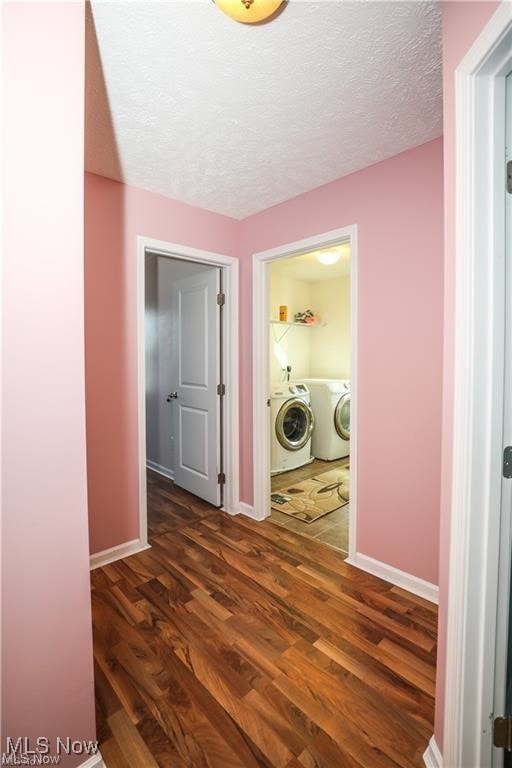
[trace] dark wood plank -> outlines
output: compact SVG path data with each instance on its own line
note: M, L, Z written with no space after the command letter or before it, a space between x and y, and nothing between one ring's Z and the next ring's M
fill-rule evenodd
M94 571L91 576L98 736L104 757L111 768L358 768L420 768L422 755L433 729L437 611L435 606L345 563L344 554L316 540L269 522L257 523L242 517L231 518L150 471L148 475L148 515L151 549Z

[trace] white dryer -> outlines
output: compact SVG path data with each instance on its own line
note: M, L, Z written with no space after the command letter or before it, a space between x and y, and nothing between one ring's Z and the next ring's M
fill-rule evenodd
M310 394L307 386L300 382L287 382L272 385L270 391L271 462L271 474L273 475L300 467L312 461L311 450L311 436L313 431L314 419L313 412L310 405Z
M310 391L311 405L315 418L315 427L312 437L312 454L316 458L328 461L348 456L350 452L350 403L351 397L350 380L314 379L306 379L304 382Z

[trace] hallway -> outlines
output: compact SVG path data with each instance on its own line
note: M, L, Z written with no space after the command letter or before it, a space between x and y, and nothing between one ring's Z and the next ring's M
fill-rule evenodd
M433 727L436 638L436 607L344 563L340 552L267 522L257 523L241 516L231 518L181 490L165 479L149 471L148 490L151 549L92 572L92 592L98 736L101 752L109 768L157 766L169 768L286 766L290 768L386 768L419 766Z

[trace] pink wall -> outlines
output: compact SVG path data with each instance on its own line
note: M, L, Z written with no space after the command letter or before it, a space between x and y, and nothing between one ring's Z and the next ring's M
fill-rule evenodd
M241 498L248 503L252 501L252 400L251 381L252 253L356 222L359 228L360 339L359 360L359 436L358 551L437 584L440 468L442 323L442 140L436 140L239 222L86 173L86 337L88 462L91 552L96 552L138 537L136 322L136 237L140 234L241 257L241 382Z
M92 553L138 538L137 365L136 308L136 236L141 235L229 255L236 255L238 222L143 190L134 188L91 174L85 174L85 236L86 258L85 282L86 334L87 447L90 543Z
M83 313L83 219L84 3L8 3L3 5L3 66L5 150L4 154L3 311L3 517L2 690L3 702L1 753L7 736L95 738L87 525ZM76 766L86 758L63 759L61 766Z
M445 255L444 277L445 285L444 310L444 367L441 502L440 545L439 639L435 732L437 744L441 747L443 742L444 695L446 640L446 617L448 590L452 466L453 368L455 285L454 275L455 261L455 86L454 73L456 68L498 6L497 2L456 2L443 2L443 66L444 88L444 131L445 151L444 174L445 214L444 245Z
M439 500L441 431L443 290L443 239L442 139L439 139L370 167L277 206L243 221L241 229L241 403L241 495L246 502L252 500L251 349L251 253L352 224L358 224L359 269L358 506L358 551L436 584L438 579Z

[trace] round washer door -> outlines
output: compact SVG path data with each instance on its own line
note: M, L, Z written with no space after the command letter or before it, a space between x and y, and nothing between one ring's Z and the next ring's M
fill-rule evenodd
M337 404L334 415L334 423L337 434L344 440L350 440L350 402L351 396L349 391L348 393L343 394Z
M304 447L310 438L314 424L314 416L309 404L300 398L293 398L286 401L280 409L276 417L275 428L277 438L282 447L288 450L293 451L299 450Z

